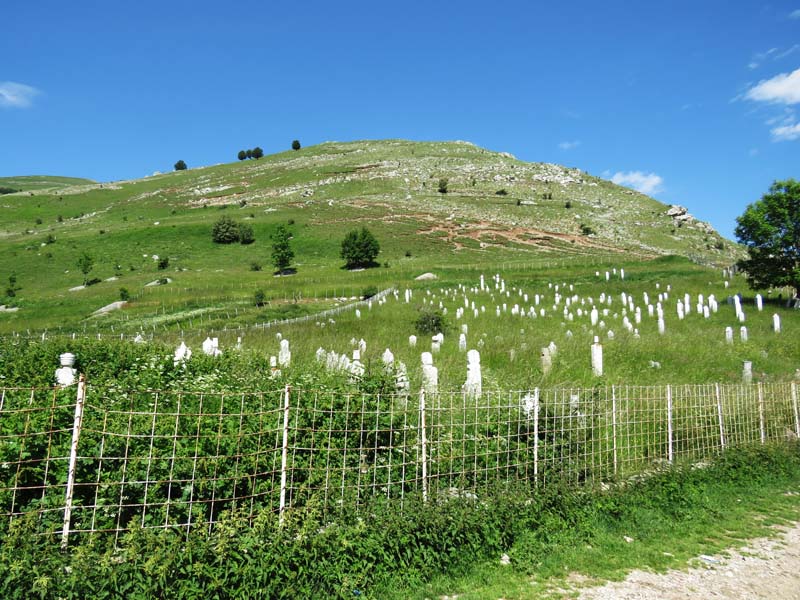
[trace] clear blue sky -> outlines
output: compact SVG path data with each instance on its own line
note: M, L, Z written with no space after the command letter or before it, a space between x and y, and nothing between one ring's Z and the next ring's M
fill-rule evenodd
M583 2L486 1L256 2L114 2L4 0L0 9L0 176L45 174L87 177L101 181L135 178L169 169L180 158L191 167L233 161L238 150L259 145L268 153L284 150L296 138L305 146L329 140L400 138L419 140L464 140L526 160L562 163L639 188L666 203L682 204L729 237L744 207L765 192L773 180L800 176L800 1L763 3L755 1Z

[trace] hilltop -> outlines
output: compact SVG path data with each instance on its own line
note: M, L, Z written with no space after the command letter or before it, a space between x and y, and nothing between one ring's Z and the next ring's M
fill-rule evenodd
M83 321L98 308L118 299L121 286L141 301L125 316L159 313L166 319L174 306L204 312L245 305L256 288L266 289L266 299L326 297L342 291L359 294L363 285L390 285L431 269L484 265L489 270L502 263L543 264L547 261L607 257L628 260L678 254L704 264L729 265L738 257L739 247L718 235L710 225L696 220L683 207L670 207L644 195L573 168L547 163L529 163L464 142L383 141L333 142L250 160L109 183L63 178L4 178L5 185L27 185L25 192L0 197L0 282L14 274L20 289L12 301L25 312L1 316L0 330L58 327ZM359 274L343 271L338 249L346 231L365 225L381 240L380 268ZM271 278L270 237L279 223L289 227L299 275L291 278ZM254 227L255 244L222 246L211 243L211 226L223 213ZM101 283L79 290L83 279L76 262L84 252L94 259L91 277ZM148 284L173 282L170 292L150 294L159 300L150 305L140 300ZM291 310L303 314L325 306L310 306L295 302ZM156 267L163 257L169 258L168 266Z

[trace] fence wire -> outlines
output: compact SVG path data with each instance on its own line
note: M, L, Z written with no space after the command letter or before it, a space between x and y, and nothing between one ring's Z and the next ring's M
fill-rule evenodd
M234 510L252 520L266 510L281 518L295 509L313 508L324 513L360 508L371 498L382 497L404 504L407 495L476 497L509 482L525 482L535 489L557 481L596 483L641 472L678 460L703 460L730 446L793 439L800 435L797 387L794 383L740 385L620 386L586 389L539 389L517 392L486 392L477 398L460 392L410 395L350 393L333 390L280 389L255 393L202 393L175 391L111 391L81 384L71 388L0 388L0 535L21 518L38 533L62 533L64 541L99 532L115 536L134 528L212 527L225 511Z

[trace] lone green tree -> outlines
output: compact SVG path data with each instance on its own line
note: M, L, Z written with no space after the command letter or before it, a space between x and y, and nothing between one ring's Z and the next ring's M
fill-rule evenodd
M79 258L77 262L77 265L81 271L84 276L84 285L86 285L88 281L88 275L93 268L94 264L94 260L88 253L84 252Z
M747 206L745 212L737 218L737 226L734 232L739 241L746 246L749 258L738 261L738 266L745 272L748 282L752 288L777 287L789 287L793 289L795 297L800 291L800 182L793 179L782 181L775 181L761 199Z
M257 159L255 160L259 159L264 156L264 154L263 149L257 146L252 151L252 158Z
M300 141L298 140L293 140L291 146L293 150L298 151L301 147Z
M294 257L294 253L290 245L291 235L283 225L279 225L272 237L272 262L276 272L282 274L288 270Z
M185 170L188 168L186 163L182 160L180 160L175 163L174 168L177 171Z
M375 264L375 259L378 255L380 251L380 246L374 235L365 227L360 230L353 230L347 233L347 234L342 242L340 255L346 262L347 269L362 268L366 268Z

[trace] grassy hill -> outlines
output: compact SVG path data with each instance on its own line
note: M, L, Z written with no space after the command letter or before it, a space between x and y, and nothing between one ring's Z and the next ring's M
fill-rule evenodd
M88 179L70 177L48 176L40 176L35 176L0 177L0 188L9 188L23 192L39 190L46 190L91 184L96 183Z
M246 322L310 313L335 305L332 297L359 295L364 288L404 284L427 270L497 269L507 265L547 267L563 262L593 264L606 258L636 260L677 253L710 264L730 265L740 250L705 224L684 215L682 221L666 215L669 207L639 193L574 169L546 163L528 163L463 142L425 143L391 140L324 144L247 161L157 175L137 180L103 183L57 178L6 178L6 185L28 185L28 193L2 196L0 218L0 294L13 273L17 291L4 302L20 310L0 315L0 331L89 328L134 331L157 323L178 328L194 322L191 317ZM354 273L341 269L340 242L349 229L366 225L381 242L380 268ZM270 235L282 223L292 234L297 276L272 277ZM223 214L253 226L255 244L222 246L211 242L211 226ZM118 299L123 286L136 299L121 315L91 319L93 311ZM95 262L88 278L102 281L85 289L69 291L85 282L76 262L85 252ZM251 300L256 289L264 290L268 306L256 311ZM151 288L146 285L166 277L170 284ZM159 271L158 261L168 256L168 268ZM447 193L439 192L440 180L446 180Z

